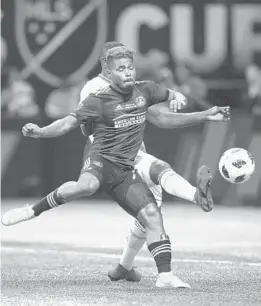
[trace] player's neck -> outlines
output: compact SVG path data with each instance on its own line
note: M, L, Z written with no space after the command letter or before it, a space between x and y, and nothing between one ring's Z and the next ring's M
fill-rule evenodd
M109 76L108 78L103 72L98 75L98 76L108 82L111 83L110 78L109 80Z
M128 95L126 94L131 94L133 90L133 88L130 90L125 90L116 85L112 83L111 84L110 86L115 90L122 94Z

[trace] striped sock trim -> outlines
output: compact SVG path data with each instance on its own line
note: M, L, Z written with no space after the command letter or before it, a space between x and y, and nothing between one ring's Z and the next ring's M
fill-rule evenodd
M55 190L49 194L48 194L46 198L48 203L51 208L59 207L59 206L65 202L65 201L62 197L58 197L57 193L57 189Z
M153 257L157 257L156 256L165 252L170 252L171 254L171 245L169 244L164 244L164 245L157 247L151 251L151 255L152 253Z
M51 192L51 193L47 195L47 201L50 207L53 208L60 206L56 203L56 202L54 198L54 192Z
M169 240L162 240L164 241L160 241L150 244L148 247L149 250L153 256L157 266L158 270L159 273L168 272L172 271L171 270L171 255L172 257L171 250L171 245Z

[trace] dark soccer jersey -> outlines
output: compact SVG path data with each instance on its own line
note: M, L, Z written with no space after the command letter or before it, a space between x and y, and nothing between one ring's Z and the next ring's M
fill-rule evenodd
M110 85L94 94L90 94L82 103L80 107L75 112L71 114L84 124L88 122L93 125L94 135L94 140L90 155L99 154L104 158L123 167L128 167L133 166L134 161L142 142L146 119L147 108L154 104L167 100L169 94L168 90L159 86L153 82L147 81L145 82L136 82L132 93L128 94L123 94Z

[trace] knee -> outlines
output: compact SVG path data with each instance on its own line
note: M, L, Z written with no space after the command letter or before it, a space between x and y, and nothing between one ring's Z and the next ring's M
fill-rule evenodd
M170 169L172 169L170 165L167 163L163 161L159 160L156 160L151 164L150 169L150 177L151 179L156 185L159 184L160 179L163 173Z
M142 225L146 227L151 225L153 224L157 224L159 223L161 218L161 214L159 209L156 204L152 203L150 204L148 204L145 208L141 210L138 216L138 220L140 221Z
M152 218L156 217L159 213L159 209L158 208L154 203L151 203L147 205L144 209L144 215L148 218Z
M77 183L77 188L79 193L83 195L91 195L95 193L98 189L100 185L98 180L97 178L92 176L89 176L83 179L81 177Z

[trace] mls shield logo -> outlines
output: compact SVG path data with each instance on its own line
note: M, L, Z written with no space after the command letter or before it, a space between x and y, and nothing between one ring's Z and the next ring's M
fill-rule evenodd
M107 0L16 0L16 4L15 33L19 51L25 63L25 67L21 73L22 78L27 78L34 73L43 81L53 86L58 86L65 77L69 82L73 83L83 79L94 68L98 61L100 52L107 37Z

